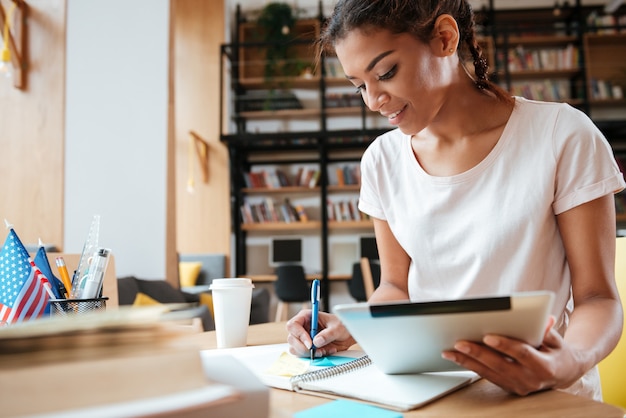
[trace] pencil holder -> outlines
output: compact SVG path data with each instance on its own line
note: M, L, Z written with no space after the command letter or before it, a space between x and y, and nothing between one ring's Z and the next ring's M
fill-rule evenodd
M78 314L84 313L92 311L105 310L106 308L106 301L109 297L100 297L102 298L82 299L50 299L50 315L59 316Z

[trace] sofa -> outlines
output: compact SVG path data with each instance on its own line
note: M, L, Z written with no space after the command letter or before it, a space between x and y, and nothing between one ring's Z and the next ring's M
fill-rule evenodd
M149 280L141 279L131 276L117 279L119 305L136 305L140 294L160 303L188 303L193 305L190 313L192 317L200 317L204 331L214 330L215 326L211 310L210 296L210 290L194 293L189 292L174 288L171 284L163 280ZM270 295L267 289L260 288L253 290L250 318L250 324L269 322L269 315Z

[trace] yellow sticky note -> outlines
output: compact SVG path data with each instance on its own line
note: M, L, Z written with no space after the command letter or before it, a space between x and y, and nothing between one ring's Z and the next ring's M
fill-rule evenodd
M307 372L309 367L309 361L303 360L288 353L283 352L280 356L270 367L266 372L268 374L273 375L290 377Z

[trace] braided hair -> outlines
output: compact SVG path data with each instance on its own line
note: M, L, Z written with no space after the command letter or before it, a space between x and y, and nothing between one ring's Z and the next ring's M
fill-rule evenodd
M459 28L460 38L458 53L462 62L472 62L474 69L474 81L477 89L490 91L499 99L505 101L512 100L511 96L502 88L490 81L488 63L476 38L474 15L470 4L465 0L338 0L332 14L327 21L320 38L321 52L332 50L336 42L346 37L348 33L357 28L365 32L379 28L384 28L394 33L408 33L425 43L431 40L436 20L441 14L449 14L456 20Z

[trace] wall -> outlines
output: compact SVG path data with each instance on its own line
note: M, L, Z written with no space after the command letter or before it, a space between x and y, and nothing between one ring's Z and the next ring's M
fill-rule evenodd
M166 245L172 237L167 237L168 209L167 202L174 193L167 186L168 173L169 85L169 19L170 5L168 0L68 0L67 24L65 173L64 252L81 252L94 213L101 216L100 245L112 248L115 255L118 276L129 275L159 279L166 277Z
M36 244L39 238L46 243L63 246L63 164L64 116L65 4L65 0L29 0L27 49L26 54L28 69L26 89L22 90L14 88L11 79L0 78L0 222L6 219L12 223L23 242ZM1 0L4 10L10 4L8 0ZM0 239L4 242L6 234L0 233Z
M80 252L94 212L102 216L101 243L115 249L119 275L134 274L152 278L175 275L176 241L181 245L182 251L229 252L229 230L228 167L226 151L218 142L219 76L219 45L224 38L223 2L196 0L109 2L86 0L29 0L28 31L29 70L27 89L14 89L9 80L0 81L0 216L12 222L25 243L36 243L39 238L61 250ZM211 142L209 184L202 183L197 175L196 194L185 195L187 160L186 131L192 128ZM66 11L72 31L67 41L72 49L68 58L68 148L65 154ZM177 143L164 141L175 134L173 118L176 101L183 104L178 111L180 128L176 133ZM178 199L185 199L179 211L180 231L176 238L176 220L165 221L174 216ZM174 151L182 154L176 163L184 173L173 176ZM89 195L88 188L101 183L103 192L99 195ZM179 36L183 39L169 46L169 36ZM175 90L173 75L177 73L180 90ZM179 51L168 64L172 46ZM176 198L172 192L177 185L181 192ZM170 266L165 274L166 258ZM97 179L87 173L98 173ZM5 7L9 0L0 0Z

